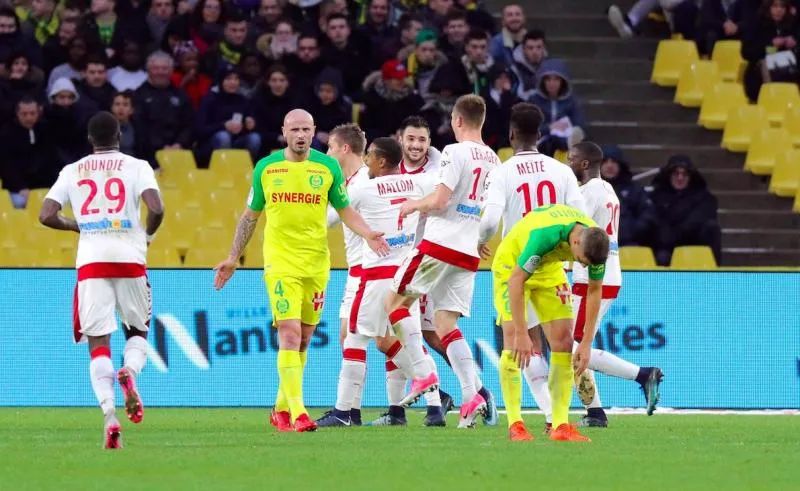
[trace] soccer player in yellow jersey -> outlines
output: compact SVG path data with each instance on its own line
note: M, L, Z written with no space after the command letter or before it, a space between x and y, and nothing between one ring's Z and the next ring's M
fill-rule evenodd
M215 288L221 289L232 276L262 212L266 214L264 237L264 275L270 301L274 324L278 328L279 348L278 358L279 390L270 421L280 431L314 431L317 425L309 418L303 402L302 386L307 346L321 316L330 267L330 259L327 238L327 208L328 202L337 210L343 223L352 231L366 239L371 248L383 256L390 251L381 233L373 232L359 214L350 207L341 168L335 159L310 148L315 129L312 116L306 111L294 109L285 116L282 131L288 146L260 160L256 165L247 206L239 221L229 256L216 267Z
M568 421L568 413L574 383L573 364L578 375L585 370L589 360L601 298L602 283L609 246L608 235L590 218L577 209L564 205L552 205L532 210L510 230L499 245L492 267L494 292L498 321L503 326L504 346L500 362L500 381L510 425L510 438L514 441L532 440L532 436L525 429L521 415L521 389L520 368L525 368L530 361L533 350L526 320L526 302L532 303L552 350L549 388L552 400L552 440L587 441ZM589 267L588 291L586 298L586 319L584 335L573 357L573 318L568 280L563 267L563 261L577 261Z

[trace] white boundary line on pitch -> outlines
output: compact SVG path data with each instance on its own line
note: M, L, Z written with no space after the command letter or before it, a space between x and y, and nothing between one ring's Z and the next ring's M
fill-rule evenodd
M682 409L665 408L659 406L654 415L737 415L760 416L796 416L800 415L800 410L796 409L766 410L726 410ZM612 408L604 410L607 414L618 415L645 415L647 410L639 408ZM540 410L523 410L522 413L527 415L536 414L544 414ZM584 410L571 410L570 413L575 414L585 414ZM505 410L500 410L499 413L505 414Z

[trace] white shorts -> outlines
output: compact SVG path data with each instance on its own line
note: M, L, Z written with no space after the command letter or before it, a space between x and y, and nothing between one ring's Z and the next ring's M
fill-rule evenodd
M371 279L362 278L352 306L349 321L349 332L375 338L379 338L393 333L385 308L384 302L392 287L393 278ZM419 320L420 316L417 302L408 309L413 319Z
M572 296L573 308L575 315L573 326L573 336L576 341L580 341L583 337L585 327L586 311L586 297L573 294ZM616 298L601 299L597 320L598 326L610 307Z
M435 331L436 330L434 322L434 306L428 295L424 295L419 298L417 303L419 308L421 320L421 329L424 331Z
M426 308L426 316L431 309L430 316L437 311L446 311L457 312L465 317L469 317L475 281L475 272L449 264L420 252L415 248L403 262L394 278L392 290L404 296L416 299L424 295L428 295L428 302L433 302L433 309Z
M94 278L81 280L76 284L73 311L73 325L75 342L85 342L87 336L97 337L110 334L117 330L117 322L114 312L118 312L122 323L138 330L148 331L152 309L150 287L146 275L135 278Z
M339 314L339 319L347 319L349 318L354 298L358 289L360 281L360 274L355 276L349 273L348 274ZM358 272L360 273L360 267Z

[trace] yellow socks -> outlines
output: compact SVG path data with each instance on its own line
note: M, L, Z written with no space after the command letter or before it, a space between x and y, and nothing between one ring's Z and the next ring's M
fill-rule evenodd
M568 352L552 352L550 359L549 388L552 401L552 420L553 428L556 429L562 424L569 422L568 415L574 382L574 377L572 363L572 353Z
M277 363L280 382L280 392L284 398L292 417L292 421L302 414L307 413L303 401L303 368L299 351L279 350ZM285 409L278 409L278 401L276 401L276 410L287 410Z
M521 410L521 392L522 388L521 379L521 372L516 363L511 350L503 350L500 357L499 374L500 383L508 421L509 427L517 422L522 421Z
M274 406L274 410L277 412L290 410L288 402L283 390L282 384L283 383L279 382L279 387L278 392ZM303 372L305 367L307 359L307 351L303 351L299 353Z

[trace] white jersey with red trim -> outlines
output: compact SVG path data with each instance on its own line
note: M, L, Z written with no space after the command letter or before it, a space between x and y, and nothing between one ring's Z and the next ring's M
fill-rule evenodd
M529 212L533 209L553 204L564 204L584 211L585 205L575 174L568 166L554 159L535 151L518 153L493 170L487 179L487 191L484 206L495 205L503 207L503 227L502 236L505 237L509 230Z
M147 162L116 151L94 153L63 168L56 182L45 197L59 202L63 207L69 202L80 229L80 238L78 243L76 268L92 263L111 263L146 264L146 235L139 218L141 194L148 189L159 190L153 170Z
M400 171L404 174L411 174L428 173L435 174L438 170L440 166L441 154L437 149L430 146L423 164L415 168L406 167L405 160L400 162Z
M452 192L451 198L445 210L428 215L423 238L425 241L478 259L478 243L481 207L487 175L500 163L499 158L491 148L483 144L469 141L449 145L443 150L436 184L442 184L448 187Z
M618 232L620 207L620 202L611 185L607 182L600 178L593 178L580 188L586 202L587 213L600 227L605 229L609 236L610 245L603 282L603 286L621 286L621 269L619 257ZM573 283L578 284L586 284L588 280L588 269L576 261L573 265Z
M348 267L357 266L361 264L362 238L342 223L346 259ZM356 186L360 183L369 180L368 169L366 166L362 166L350 177L346 181L346 186L348 191Z
M390 248L390 252L387 256L381 257L374 253L362 238L361 262L363 270L380 266L397 266L403 261L415 244L418 221L418 214L414 214L404 219L400 219L400 208L403 202L412 199L420 199L433 191L435 180L428 176L413 176L401 174L395 174L366 180L353 187L350 191L351 204L361 215L372 230L382 232Z

